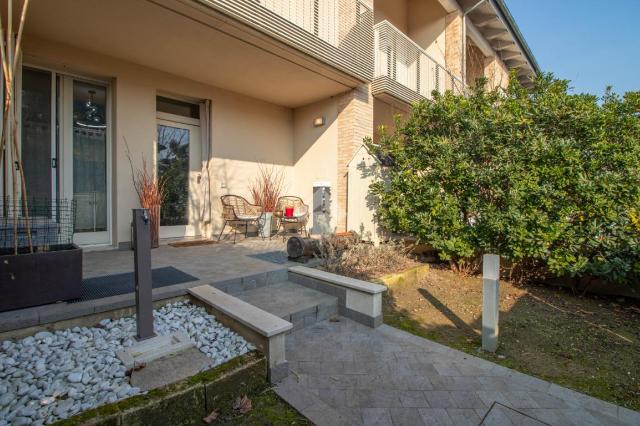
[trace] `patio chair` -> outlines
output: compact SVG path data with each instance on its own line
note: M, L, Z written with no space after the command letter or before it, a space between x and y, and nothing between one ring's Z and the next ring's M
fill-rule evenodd
M283 196L278 199L274 211L274 215L277 219L278 226L277 224L278 233L282 228L283 234L283 240L286 238L287 230L292 228L296 230L296 232L304 232L309 238L309 233L306 226L309 216L309 206L305 204L301 198L296 196ZM291 212L290 216L287 214L287 210Z
M223 206L222 217L225 222L218 238L219 242L225 229L228 224L231 224L234 230L234 245L236 241L237 227L233 224L244 223L245 227L245 237L247 237L248 229L248 225L253 222L254 222L259 229L259 218L261 217L263 208L260 206L251 204L243 197L236 195L225 195L220 197Z

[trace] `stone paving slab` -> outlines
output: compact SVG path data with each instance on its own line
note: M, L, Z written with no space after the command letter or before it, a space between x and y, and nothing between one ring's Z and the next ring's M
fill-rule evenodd
M282 281L271 285L267 287L263 287L238 293L236 297L259 308L279 317L290 320L291 315L300 312L313 308L325 306L337 306L337 298L293 283L288 281Z
M640 413L617 406L501 366L385 325L373 329L342 317L339 322L324 321L291 333L287 339L287 357L292 373L289 378L276 387L276 393L318 425L503 425L518 424L529 425L640 425Z

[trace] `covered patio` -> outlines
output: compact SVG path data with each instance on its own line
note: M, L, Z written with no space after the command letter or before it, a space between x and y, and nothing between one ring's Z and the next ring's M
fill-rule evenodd
M153 293L154 302L185 296L187 288L205 284L211 284L230 293L241 292L285 279L287 268L293 264L287 260L284 243L281 238L268 239L248 238L236 244L223 240L219 243L207 245L176 247L169 245L170 241L163 241L159 248L152 250L152 265L154 286ZM62 302L8 311L0 313L0 333L28 334L30 328L52 323L60 327L73 326L75 320L92 316L98 318L105 312L135 309L135 294L131 286L134 268L133 250L89 250L85 249L83 255L83 286L91 288L83 292L83 298L78 301ZM112 286L118 288L113 292Z

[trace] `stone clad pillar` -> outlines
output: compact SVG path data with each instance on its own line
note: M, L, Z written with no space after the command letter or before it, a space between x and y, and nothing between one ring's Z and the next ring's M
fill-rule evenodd
M495 56L485 57L484 70L484 75L487 79L487 84L489 89L494 89L499 87L506 88L509 82L509 71L502 60Z
M348 169L347 165L363 142L364 138L373 136L373 99L370 84L365 84L343 94L338 101L338 136L337 151L338 170L336 199L338 215L336 223L338 232L347 231L347 219Z
M458 10L449 14L445 18L445 66L457 77L462 79L463 59L464 51L463 53L462 39L463 35L462 20L462 15ZM450 85L451 81L447 81L446 89L451 89Z

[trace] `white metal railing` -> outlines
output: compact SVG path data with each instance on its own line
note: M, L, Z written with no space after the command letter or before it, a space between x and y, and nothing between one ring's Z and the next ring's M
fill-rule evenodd
M347 71L362 80L371 80L373 76L373 8L371 0L199 0L270 35L274 36L299 49L317 58Z
M425 98L430 98L433 91L441 93L450 90L456 94L464 94L464 84L461 79L452 74L449 70L434 59L423 49L389 22L385 20L380 22L374 26L374 45L375 59L374 78L386 77L406 87Z

